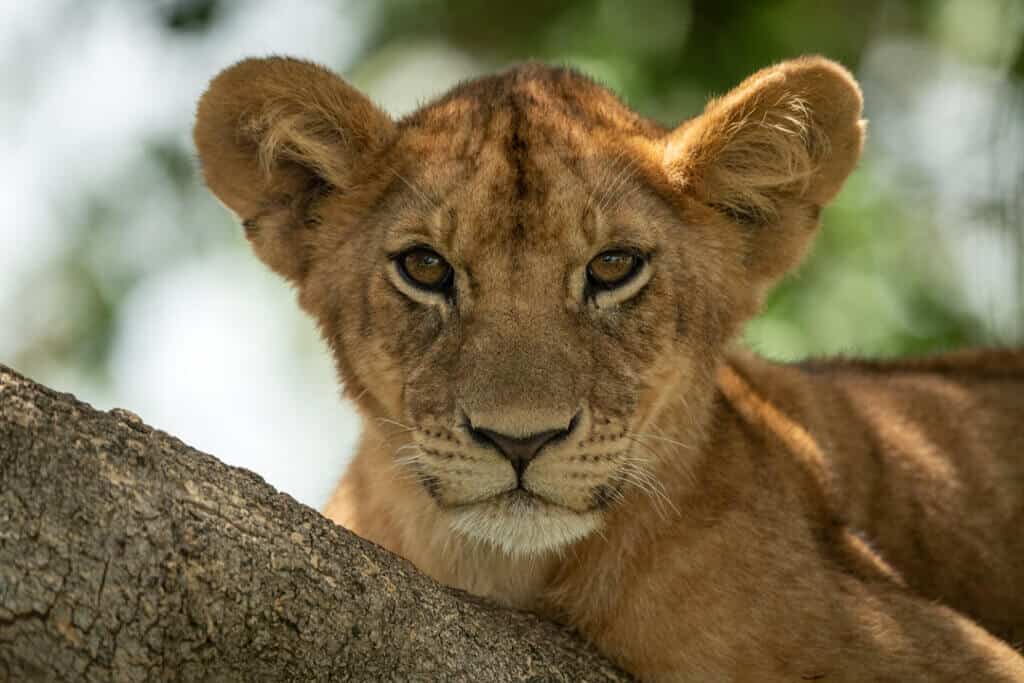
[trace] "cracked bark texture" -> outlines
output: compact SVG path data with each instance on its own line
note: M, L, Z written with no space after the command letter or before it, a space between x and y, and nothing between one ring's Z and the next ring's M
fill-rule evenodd
M0 681L470 681L620 681L629 680L564 629L526 614L505 610L432 582L403 560L347 532L245 470L229 467L146 425L128 411L99 412L67 395L51 391L0 365Z

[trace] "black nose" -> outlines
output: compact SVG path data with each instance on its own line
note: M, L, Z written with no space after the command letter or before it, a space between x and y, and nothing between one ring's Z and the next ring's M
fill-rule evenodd
M573 430L578 420L578 414L569 424L567 428L547 430L522 437L511 436L484 428L477 428L468 424L468 429L473 437L479 441L492 445L512 463L517 475L521 476L530 462L536 457L547 444L564 438Z

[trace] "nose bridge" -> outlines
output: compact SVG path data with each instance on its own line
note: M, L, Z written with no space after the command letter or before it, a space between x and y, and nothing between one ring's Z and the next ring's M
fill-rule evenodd
M515 437L525 437L552 430L563 430L579 409L577 354L573 351L566 323L551 315L524 314L521 306L493 312L468 330L462 356L457 391L461 408L474 426Z

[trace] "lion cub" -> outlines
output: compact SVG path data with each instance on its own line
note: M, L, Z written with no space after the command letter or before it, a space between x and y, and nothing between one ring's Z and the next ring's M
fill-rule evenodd
M729 348L772 284L801 260L818 226L820 214L857 163L864 137L861 92L850 74L834 62L812 56L762 70L676 128L665 128L627 109L612 93L572 70L530 64L463 84L398 122L343 80L317 65L286 58L246 60L217 75L199 104L195 138L210 189L240 217L257 256L297 287L300 304L318 321L348 393L365 418L365 432L353 462L325 510L326 516L414 562L435 579L572 625L617 663L646 681L1024 681L1024 660L1014 649L1024 638L1024 357L1010 352L990 352L890 364L847 362L778 366Z

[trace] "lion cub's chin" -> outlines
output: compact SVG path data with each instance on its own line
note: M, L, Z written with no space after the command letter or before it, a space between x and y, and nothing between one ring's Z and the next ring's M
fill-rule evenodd
M454 532L498 550L510 556L536 556L556 551L598 530L603 522L599 511L577 512L561 506L552 504L520 491L513 491L479 502L450 510L450 526Z

